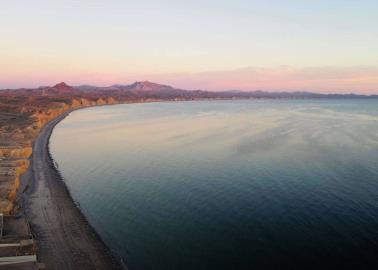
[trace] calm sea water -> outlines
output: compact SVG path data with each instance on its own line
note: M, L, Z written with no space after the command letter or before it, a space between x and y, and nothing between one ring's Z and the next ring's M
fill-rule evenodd
M262 101L209 101L121 105L90 108L73 112L55 128L51 140L51 152L74 198L79 204L91 223L110 247L122 256L131 270L150 269L378 269L378 100L266 100Z

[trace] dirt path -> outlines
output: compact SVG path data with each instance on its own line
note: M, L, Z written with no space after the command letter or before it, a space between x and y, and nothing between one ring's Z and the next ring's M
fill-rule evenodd
M98 237L95 232L86 221L83 215L73 202L59 174L54 167L48 151L48 143L53 127L69 113L67 113L50 122L44 127L35 142L33 148L32 162L28 171L23 177L23 182L26 183L27 187L21 197L24 212L31 225L33 232L38 240L38 257L40 261L46 265L46 269L83 269L123 269L115 258L108 249Z

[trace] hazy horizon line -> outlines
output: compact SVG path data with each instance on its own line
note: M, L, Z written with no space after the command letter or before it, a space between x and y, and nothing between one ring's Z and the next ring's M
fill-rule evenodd
M119 86L129 86L135 83L140 83L146 82L159 85L164 86L172 87L174 89L188 91L201 91L216 92L246 92L244 93L253 92L281 93L304 93L326 95L347 95L370 96L378 96L378 93L369 93L347 92L321 92L314 90L292 90L288 89L266 90L259 89L243 90L234 88L215 90L210 90L203 88L194 89L180 88L173 85L168 84L149 80L138 80L128 83L115 83L103 85L89 84L91 83L72 84L66 83L64 79L60 81L50 85L41 85L28 87L8 88L4 88L0 87L0 91L4 91L8 90L12 91L23 90L31 90L43 88L52 88L57 85L63 83L69 86L74 88L83 87L106 88L114 87Z
M263 91L272 92L287 91L294 92L299 91L323 93L339 93L378 94L378 66L351 66L347 67L327 66L297 67L285 65L274 67L245 67L233 69L223 69L211 71L193 72L147 73L132 73L115 72L107 73L103 72L71 71L67 74L53 73L42 73L38 71L21 75L16 73L4 74L0 78L0 89L35 88L46 85L53 85L64 78L67 83L71 85L92 85L101 87L110 86L116 84L129 84L129 82L142 81L146 79L166 85L172 85L180 89L201 89L209 91L226 91L230 90L251 91Z

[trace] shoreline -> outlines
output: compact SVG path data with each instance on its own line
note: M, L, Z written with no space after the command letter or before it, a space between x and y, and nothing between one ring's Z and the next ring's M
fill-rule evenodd
M68 116L73 111L95 107L160 102L181 102L203 101L201 100L163 100L106 104L99 104L68 109L49 121L41 128L32 145L32 154L29 158L30 163L27 169L20 177L20 185L17 190L15 201L17 208L18 215L22 215L28 221L33 235L37 242L38 250L37 254L38 262L44 264L48 269L128 269L127 265L117 253L109 248L81 210L79 204L73 199L67 186L50 152L49 144L51 135L56 125ZM80 243L77 247L67 238ZM204 99L208 100L219 100L217 99ZM48 223L53 220L53 224Z
M138 102L132 102L96 105L71 108L47 122L40 130L32 145L32 154L29 158L30 163L27 169L20 177L20 185L17 191L15 202L18 208L18 213L26 218L29 223L33 236L37 240L38 252L38 262L43 263L48 269L128 269L127 265L117 253L109 248L81 210L79 204L73 199L67 186L50 152L50 138L55 127L73 111L95 107L162 102L185 102L231 100L229 99L201 99L197 100L162 100ZM74 243L67 243L68 239L80 243L79 247L74 247ZM54 224L49 224L49 220L53 220ZM78 235L85 236L76 239ZM68 212L69 217L63 212ZM66 230L64 224L68 225ZM62 205L67 209L62 209Z
M123 262L103 241L97 231L93 228L72 197L50 153L49 144L54 127L74 110L88 108L87 106L67 111L45 124L38 135L33 144L33 151L30 161L30 165L26 172L21 176L21 185L18 192L18 200L21 207L21 212L26 218L30 224L32 232L37 240L38 250L38 261L46 265L46 269L127 269Z

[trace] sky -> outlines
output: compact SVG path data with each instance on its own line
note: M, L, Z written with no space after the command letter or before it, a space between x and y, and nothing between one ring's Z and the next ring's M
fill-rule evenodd
M88 84L97 85L111 85L117 83L130 83L137 80L150 80L186 89L227 90L231 89L279 91L283 90L296 91L378 93L378 0L320 0L316 1L292 0L261 1L247 0L212 0L170 1L160 0L140 1L118 0L96 1L83 0L77 1L5 0L0 3L0 88L32 87L53 84L62 81L72 85Z

